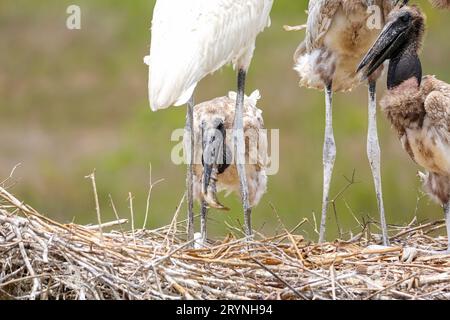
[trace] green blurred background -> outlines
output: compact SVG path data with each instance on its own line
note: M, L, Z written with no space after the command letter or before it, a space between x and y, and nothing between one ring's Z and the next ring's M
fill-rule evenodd
M0 0L0 178L7 177L14 165L22 163L15 173L16 182L11 189L13 193L42 212L63 222L95 223L94 201L90 181L84 177L96 169L103 220L114 219L108 199L110 193L122 217L129 217L128 192L133 194L137 228L142 225L148 187L148 166L152 162L154 179L166 179L153 190L149 226L153 228L169 223L184 192L185 167L172 164L169 157L174 143L170 141L171 131L184 125L185 108L174 108L156 113L150 111L147 100L147 68L141 60L149 51L151 16L155 0L92 0L63 1ZM312 222L297 231L315 240L312 215L321 210L322 148L324 121L324 98L321 92L298 88L296 75L292 69L292 54L304 36L303 32L285 32L281 26L305 23L307 1L276 0L272 13L272 27L259 36L255 55L248 78L247 93L259 88L263 96L259 106L264 112L266 127L281 129L280 172L269 180L268 192L254 212L254 227L269 235L276 232L280 224L271 207L271 202L284 223L290 228L306 217ZM343 231L358 230L358 226L350 211L359 219L378 218L372 179L365 151L367 120L367 89L363 86L353 92L335 95L334 125L338 150L331 195L336 195L347 183L344 176L350 177L355 169L357 182L336 203L339 221ZM403 150L383 116L379 120L383 161L382 166L385 205L389 224L406 224L416 215L422 220L443 218L440 208L421 194L415 166ZM427 14L429 30L422 56L425 73L438 75L442 80L450 80L448 28L448 12L434 11L426 1L418 1ZM235 73L228 67L201 82L196 97L199 102L222 95L235 88ZM227 231L226 223L237 227L242 218L237 196L231 196L223 201L234 209L230 213L212 212L209 221L210 237L222 237ZM71 4L78 4L82 10L82 29L77 31L66 30L66 8ZM328 239L337 236L336 220L331 209L328 221ZM385 84L383 80L378 87L381 94L384 90Z

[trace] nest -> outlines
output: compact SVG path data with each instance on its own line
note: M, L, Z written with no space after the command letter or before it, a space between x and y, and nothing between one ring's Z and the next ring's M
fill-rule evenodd
M170 225L156 230L137 230L125 232L120 228L123 220L92 226L83 226L75 224L60 224L40 214L29 206L24 204L4 189L0 187L0 298L7 299L259 299L450 299L450 255L418 256L403 263L402 257L406 247L441 250L447 245L444 237L435 238L429 235L444 226L443 221L403 227L396 227L391 230L392 247L386 248L367 245L379 242L380 235L362 232L350 241L337 241L320 245L307 242L303 237L285 229L276 236L268 237L258 234L256 240L246 241L230 235L222 241L211 243L204 248L192 249L192 242L186 242L184 222L177 222L178 211ZM119 230L106 232L110 228Z

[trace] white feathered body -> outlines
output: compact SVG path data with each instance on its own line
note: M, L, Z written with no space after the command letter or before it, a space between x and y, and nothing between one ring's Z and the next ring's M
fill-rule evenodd
M269 14L274 0L157 0L153 15L150 55L146 58L146 62L149 66L149 94L150 106L154 111L172 106L185 104L191 96L198 82L206 76L216 71L228 63L232 63L239 68L248 69L255 47L256 36L270 24Z
M358 64L375 41L385 23L385 19L392 8L392 0L310 0L305 41L300 44L294 56L296 70L300 77L300 85L310 88L323 89L325 84L332 82L334 91L348 91L361 83L360 77L356 73ZM380 22L380 28L372 28L371 22ZM371 4L376 5L377 11L368 10ZM372 20L374 14L378 14L378 21Z

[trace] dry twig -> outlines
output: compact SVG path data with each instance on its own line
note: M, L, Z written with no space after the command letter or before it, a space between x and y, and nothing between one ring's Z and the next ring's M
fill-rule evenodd
M442 221L423 225L410 224L403 227L391 227L396 234L392 239L393 249L366 249L366 244L378 243L380 235L371 233L369 238L364 230L352 237L358 241L338 241L322 244L312 244L296 233L297 226L289 231L284 225L282 234L266 237L260 234L259 239L250 242L230 236L222 241L217 241L207 248L193 249L185 242L186 236L182 227L186 222L177 219L184 197L181 201L170 225L153 230L110 231L106 232L105 228L121 227L123 222L115 211L117 220L92 226L83 226L75 224L61 224L42 215L0 187L0 298L15 299L256 299L421 299L450 299L450 265L449 256L440 256L429 258L419 258L411 263L401 262L402 248L415 246L438 250L446 243L445 237L433 238L428 235L430 231L443 225ZM103 230L103 241L98 241Z

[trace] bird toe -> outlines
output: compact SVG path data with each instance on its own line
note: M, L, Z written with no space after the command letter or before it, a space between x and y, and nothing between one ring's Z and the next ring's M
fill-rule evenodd
M417 249L413 247L407 247L403 249L403 251L401 261L407 263L411 263L417 258L418 254L419 254Z

